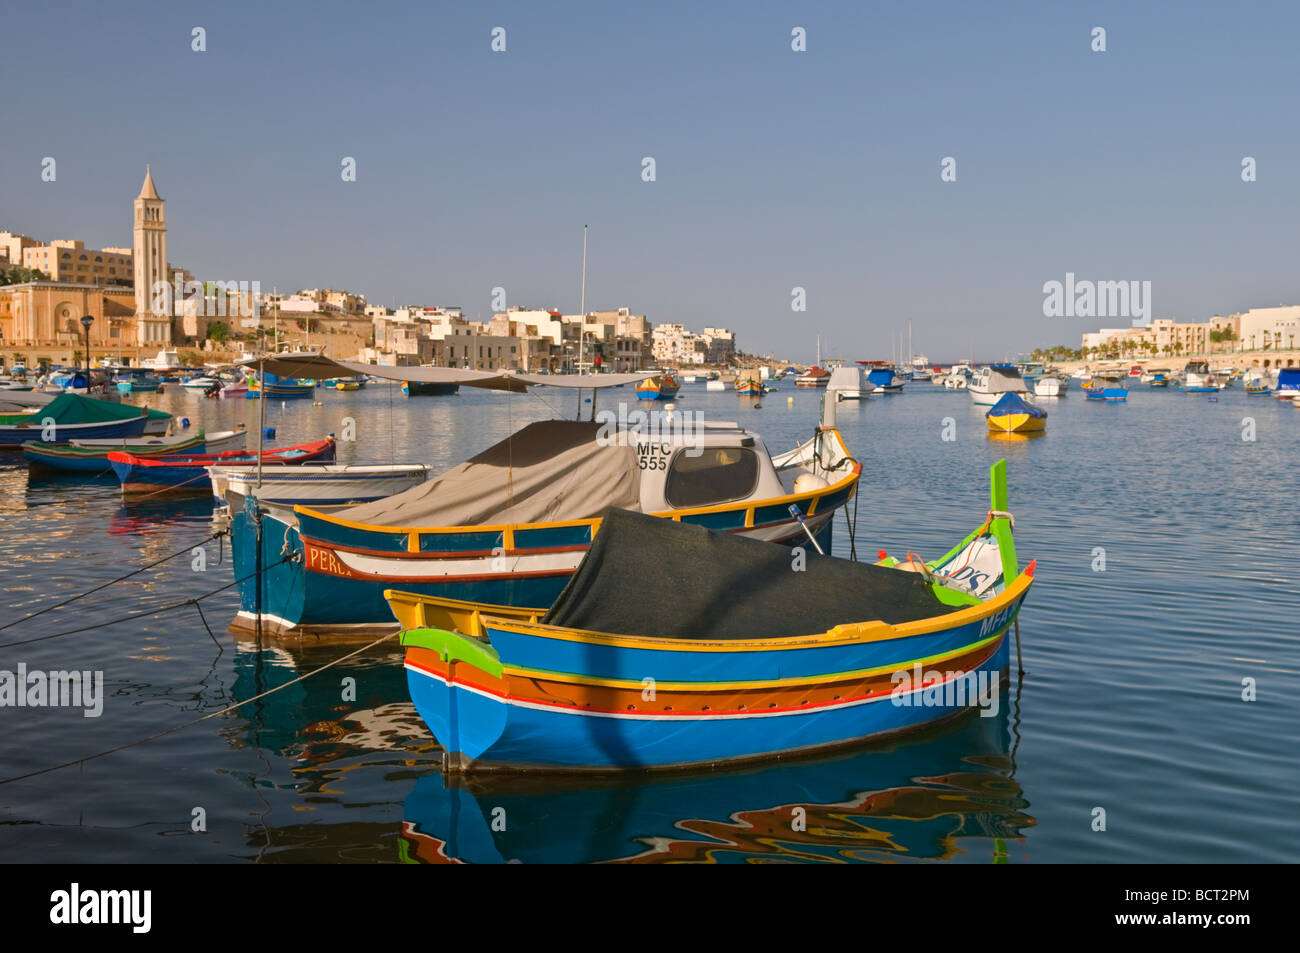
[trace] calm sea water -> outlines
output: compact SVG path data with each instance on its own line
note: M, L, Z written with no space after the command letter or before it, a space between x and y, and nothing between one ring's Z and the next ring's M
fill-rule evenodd
M382 646L225 715L96 759L0 786L0 857L13 861L501 861L694 860L1037 862L1074 861L1295 861L1300 853L1297 800L1300 706L1300 587L1294 577L1298 410L1233 389L1212 403L1203 396L1135 388L1127 405L1087 404L1079 393L1051 402L1047 436L1017 443L991 439L967 395L916 382L898 396L840 405L840 429L864 465L858 509L857 551L940 554L982 521L988 504L988 467L1005 456L1021 560L1038 559L1037 582L1020 617L1024 668L998 718L973 717L905 742L771 767L628 783L514 783L470 790L443 787L438 748L408 701L399 649ZM134 621L123 618L199 596L232 582L229 554L207 543L205 569L187 552L212 532L207 499L123 505L115 481L37 480L17 458L0 458L0 626L178 550L186 555L61 609L0 630L0 668L103 670L106 696L101 718L85 718L79 709L0 708L0 781L131 743L280 686L352 649L237 640L225 632L238 601L230 589L201 602L209 632L194 605ZM319 402L269 402L267 414L281 444L342 432L354 418L357 440L340 446L341 462L455 464L529 421L577 410L571 394L506 395L466 390L456 397L405 399L394 386L373 385L358 393L320 392ZM677 405L754 428L774 453L807 438L821 395L787 386L759 406L686 384ZM257 401L208 401L177 389L151 402L215 431L245 420L256 434ZM836 524L835 551L849 553L843 520ZM806 830L791 829L795 807L805 808ZM344 679L355 679L355 701L345 701ZM1105 831L1093 830L1097 807L1105 810ZM1242 700L1246 679L1254 680L1255 701ZM91 626L78 634L11 645ZM946 417L957 439L942 440Z

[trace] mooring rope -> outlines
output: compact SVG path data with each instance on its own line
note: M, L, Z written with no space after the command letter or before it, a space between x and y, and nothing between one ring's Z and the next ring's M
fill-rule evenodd
M144 744L207 720L221 716L298 683L395 637L399 633L393 632L283 684L242 701L184 723L165 729L143 738L121 744L106 750L65 762L12 777L0 779L2 785L38 776L100 758L136 746Z
M18 619L13 620L0 626L1 631L44 614L55 609L63 607L80 599L118 583L179 556L190 553L197 547L226 535L226 530L221 530L194 544L91 589ZM0 644L0 648L8 647Z
M147 618L190 605L197 606L200 601L225 591L257 575L255 571L225 585L199 596L190 598L158 608L131 614L76 629L8 643L0 644L0 649L15 647L44 641L103 628L141 618ZM292 559L293 555L289 555L268 566L263 568L263 572Z

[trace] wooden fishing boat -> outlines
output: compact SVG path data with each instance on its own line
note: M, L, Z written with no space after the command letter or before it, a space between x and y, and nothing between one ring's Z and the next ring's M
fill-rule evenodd
M760 381L751 377L737 379L735 386L738 395L743 396L761 396L764 391L763 386Z
M445 396L457 394L459 385L453 382L437 382L401 381L401 387L402 393L407 396Z
M1265 383L1261 381L1256 381L1245 385L1245 392L1250 396L1267 396L1272 394L1272 389Z
M25 458L31 467L64 472L94 473L110 473L113 469L109 454L116 451L143 458L178 453L205 453L205 434L201 429L197 434L177 437L127 438L119 440L89 441L59 444L30 441L22 445Z
M67 393L57 396L32 413L0 414L0 449L20 449L23 443L38 439L51 443L65 443L75 438L132 438L144 435L151 421L150 415L138 407ZM163 414L167 421L171 416Z
M1004 433L1037 433L1045 430L1048 415L1046 411L1027 402L1014 392L1007 392L985 414L988 427L992 431Z
M220 454L173 454L145 457L115 451L109 453L108 458L126 493L193 492L210 493L207 468L211 466L242 467L258 467L258 454L239 451ZM263 451L260 462L263 467L281 467L317 461L333 461L336 443L331 435L321 440L286 448Z
M376 465L334 464L304 464L263 474L260 483L254 467L209 466L207 470L215 499L236 508L244 507L244 498L251 495L260 502L288 506L303 504L314 506L356 504L387 498L410 489L422 483L432 475L431 468L422 464Z
M646 378L637 384L635 389L638 399L645 400L670 400L676 396L680 388L678 381L669 373L665 372Z
M267 398L297 398L314 396L315 380L301 380L291 377L280 377L272 373L266 373L264 382L255 377L249 378L247 396L251 399L259 398L265 390Z
M1005 461L992 467L992 505L982 525L945 556L930 563L884 559L875 566L813 555L800 572L792 572L790 551L761 542L618 510L607 511L591 550L566 589L549 609L506 609L388 591L386 595L402 628L412 701L445 751L448 772L501 769L559 771L691 768L806 753L912 730L970 709L998 690L1009 661L1008 632L1033 581L1034 563L1019 571L1006 501ZM659 556L653 587L635 569L647 556Z
M359 507L324 509L302 505L265 513L231 512L232 545L242 605L234 626L268 631L343 636L389 631L394 625L382 592L388 587L495 604L547 605L556 597L583 557L602 512L610 505L762 539L790 543L803 538L804 530L789 509L794 504L812 531L828 541L832 516L854 496L861 468L846 448L830 413L805 444L772 457L759 436L734 423L693 421L690 429L669 424L670 413L624 412L624 424L610 411L591 421L543 421L531 424L462 464L407 492ZM529 385L598 390L637 380L636 375L528 375L457 371L454 378L470 386Z

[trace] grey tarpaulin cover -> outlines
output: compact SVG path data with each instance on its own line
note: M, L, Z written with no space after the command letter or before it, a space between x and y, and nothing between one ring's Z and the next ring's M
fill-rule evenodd
M612 634L703 639L784 637L822 633L839 624L879 620L897 624L949 613L960 608L941 603L918 574L816 554L809 546L804 571L793 571L791 548L641 514L612 510L604 514L601 527L587 555L544 619L544 623Z
M603 446L597 443L599 423L551 420L531 424L441 476L392 497L337 512L338 517L352 521L387 526L440 527L563 521L597 517L607 507L638 508L640 476L633 446Z

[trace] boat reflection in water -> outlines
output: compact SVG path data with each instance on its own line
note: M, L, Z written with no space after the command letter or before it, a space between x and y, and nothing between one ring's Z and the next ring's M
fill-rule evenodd
M839 862L964 860L1006 862L1008 840L1019 840L1035 820L1025 812L1028 803L1014 776L1008 717L1005 705L997 716L985 718L973 713L894 745L730 771L609 778L508 775L459 780L450 788L439 773L421 777L407 800L400 849L404 861L433 863L726 862Z

